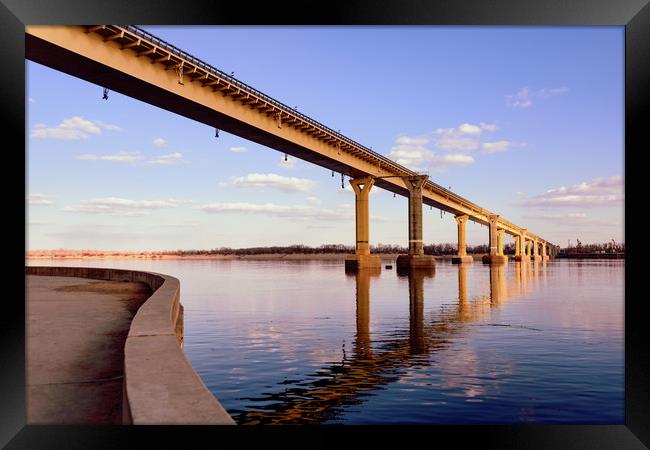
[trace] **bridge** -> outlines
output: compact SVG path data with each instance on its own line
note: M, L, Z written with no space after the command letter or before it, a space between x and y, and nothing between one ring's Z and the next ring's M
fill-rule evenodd
M135 26L101 25L80 26L26 26L26 58L33 61L213 127L348 176L355 193L356 253L346 258L346 268L380 267L379 256L370 254L369 233L369 191L376 186L408 198L409 248L408 255L399 255L397 262L398 268L434 267L434 256L424 255L422 235L422 205L426 204L455 215L458 229L458 253L453 263L466 263L474 260L466 252L465 228L468 220L488 226L490 253L483 258L484 263L505 263L509 258L503 253L503 240L506 233L515 238L515 261L549 260L549 253L555 255L556 246L535 234L429 180L427 175L417 173L362 145L145 31Z

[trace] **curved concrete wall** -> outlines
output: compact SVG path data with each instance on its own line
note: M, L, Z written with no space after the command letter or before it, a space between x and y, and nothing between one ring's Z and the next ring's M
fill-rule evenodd
M125 424L208 424L231 425L235 422L208 389L188 361L181 348L182 338L182 306L180 302L180 284L178 279L163 274L127 270L77 267L44 267L26 266L26 274L31 275L76 277L116 281L144 282L151 287L153 294L140 308L133 319L125 345L124 370L124 400L123 407Z

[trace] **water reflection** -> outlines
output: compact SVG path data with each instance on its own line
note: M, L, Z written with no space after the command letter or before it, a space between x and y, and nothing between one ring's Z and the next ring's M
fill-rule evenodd
M458 265L458 301L452 306L446 305L430 316L425 317L425 280L435 278L434 270L413 270L398 273L399 277L408 278L409 298L409 331L397 328L388 340L384 337L374 343L370 326L370 288L373 280L380 275L380 270L361 270L348 276L354 276L356 284L356 331L352 355L344 355L343 359L306 376L292 386L275 393L265 393L263 397L244 398L252 403L235 418L239 424L316 424L336 419L346 406L359 404L383 386L396 381L403 375L413 368L436 364L430 357L434 353L447 348L467 331L465 324L478 321L493 309L528 292L531 281L545 271L545 267L517 262L515 266L514 276L506 280L505 265L491 265L489 275L489 291L475 296L468 296L468 265ZM476 395L484 390L476 382L471 391ZM484 274L483 270L471 273ZM461 365L467 362L457 361Z
M426 348L424 326L424 281L425 277L430 278L434 277L434 271L430 269L416 269L411 271L408 275L409 293L409 348L410 354L415 355L426 353Z
M360 270L355 274L356 282L356 332L354 350L359 360L364 360L372 357L372 350L370 338L370 279L380 276L380 268L372 268L374 269Z

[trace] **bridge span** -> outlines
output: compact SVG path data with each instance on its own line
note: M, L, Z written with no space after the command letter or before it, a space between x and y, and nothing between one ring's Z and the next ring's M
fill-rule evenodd
M433 267L435 258L424 255L422 236L422 203L454 214L457 222L459 251L454 263L471 262L465 250L465 227L468 220L488 226L489 232L490 254L483 259L487 263L503 263L508 259L503 252L503 238L506 233L515 237L516 260L545 260L555 251L555 246L539 236L429 180L427 175L419 174L360 144L143 30L134 26L106 25L87 25L83 26L26 26L26 58L33 61L175 113L348 176L356 197L356 254L346 259L346 268L379 267L379 257L370 254L368 193L374 185L409 199L409 254L400 256L397 262L398 267Z

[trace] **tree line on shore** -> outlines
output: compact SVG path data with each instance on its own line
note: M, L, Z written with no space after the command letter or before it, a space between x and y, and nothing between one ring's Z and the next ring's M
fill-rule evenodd
M208 250L181 250L157 252L161 254L189 256L194 255L249 255L272 254L351 254L355 252L355 247L351 245L337 244L325 244L315 247L299 244L287 246L277 246L261 247L239 248L221 247ZM444 243L446 244L430 244L424 246L424 253L430 255L456 255L458 251L456 244ZM371 245L371 253L378 254L401 254L408 253L408 247L392 244L381 244ZM486 245L471 246L467 245L467 253L488 253L490 248Z
M587 253L625 253L625 243L612 241L604 243L594 244L583 244L578 240L576 245L560 249L560 254Z

